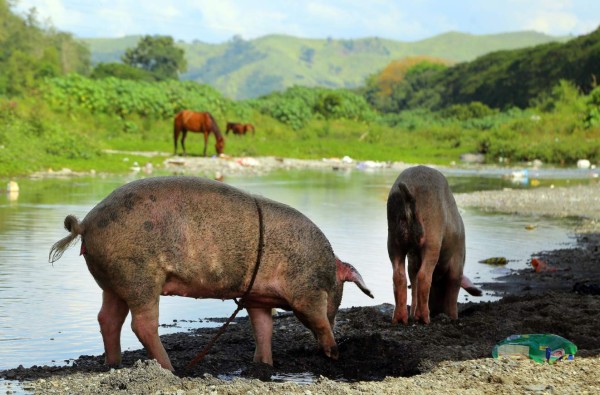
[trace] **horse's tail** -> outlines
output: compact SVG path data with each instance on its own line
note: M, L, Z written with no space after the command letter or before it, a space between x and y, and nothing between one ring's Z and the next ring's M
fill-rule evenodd
M49 262L52 263L60 259L66 249L71 246L78 236L83 234L84 229L75 216L69 214L64 221L64 226L66 230L70 232L70 234L57 242L52 246L49 255Z

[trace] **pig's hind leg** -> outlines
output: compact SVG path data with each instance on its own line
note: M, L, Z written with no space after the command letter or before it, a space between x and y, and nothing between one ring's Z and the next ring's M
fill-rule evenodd
M173 371L173 367L158 335L159 317L159 306L160 296L165 280L162 275L148 269L143 271L137 272L134 276L126 277L132 281L126 281L121 289L132 314L132 318L131 327L140 342L142 343L151 359L156 359L159 364L164 368Z
M393 287L395 302L395 307L392 318L392 324L397 324L399 321L406 325L408 323L407 294L408 285L405 266L406 253L397 253L392 257L393 271Z
M112 363L120 360L120 348L119 335L122 322L127 314L127 308L131 311L132 317L131 328L146 350L150 358L156 359L163 368L173 370L172 365L158 335L159 300L162 288L165 281L164 275L146 261L142 261L145 265L144 270L138 270L130 265L125 261L114 260L102 264L110 269L103 273L104 295L103 305L99 317L105 345L107 362ZM105 285L110 283L110 287Z
M163 368L173 371L174 369L158 335L159 301L159 296L157 295L154 301L141 305L131 307L132 317L132 329L147 351L150 358L156 359Z
M120 338L122 326L129 311L129 309L125 301L111 291L103 291L103 299L101 309L98 315L98 320L100 327L105 350L105 363L110 366L120 366L122 357L121 350Z
M413 297L411 309L411 315L417 320L426 324L430 323L429 298L431 290L433 273L439 260L440 252L440 245L436 243L431 243L422 250L421 261L417 270L417 263L411 265L413 272L411 275L412 293ZM416 275L413 273L416 268ZM410 256L409 258L409 266L410 264Z

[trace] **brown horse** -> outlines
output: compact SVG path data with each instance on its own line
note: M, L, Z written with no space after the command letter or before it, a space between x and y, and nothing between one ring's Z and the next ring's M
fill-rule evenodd
M196 112L188 110L183 110L176 115L174 119L174 154L177 155L177 142L180 131L182 134L181 143L184 157L186 154L185 146L184 144L186 137L188 131L202 133L204 134L204 156L206 156L208 136L211 132L215 135L216 141L215 147L218 155L222 154L225 146L225 141L221 133L218 125L213 116L208 112Z
M255 133L255 129L253 125L251 124L245 124L233 122L228 122L227 125L226 130L226 134L228 134L230 130L231 131L236 135L244 135L248 132L252 132L253 135Z

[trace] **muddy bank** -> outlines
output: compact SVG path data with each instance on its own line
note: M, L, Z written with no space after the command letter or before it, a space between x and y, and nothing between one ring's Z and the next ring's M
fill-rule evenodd
M2 377L25 381L25 387L41 393L80 393L84 394L137 393L260 393L267 391L275 393L322 393L335 394L364 392L369 393L396 393L401 389L426 393L510 393L553 389L561 393L578 393L600 389L600 379L596 373L600 355L597 330L600 319L600 296L574 292L574 282L565 273L569 271L579 275L577 266L564 261L561 272L538 273L531 278L532 289L523 290L521 285L501 301L477 304L461 304L457 322L438 315L428 327L412 323L406 327L390 325L392 305L385 305L345 309L339 314L335 331L340 348L340 360L330 361L318 352L314 338L290 314L280 314L275 320L273 346L275 367L252 364L253 344L251 329L247 319L240 319L227 330L204 360L192 369L186 370L186 365L210 339L217 329L203 329L163 336L163 341L177 370L176 376L148 362L144 350L124 353L124 369L108 371L103 365L102 356L81 356L72 366L19 368L1 372ZM546 367L527 360L498 361L490 358L492 346L513 333L555 333L573 341L579 348L575 361ZM570 255L573 260L592 258L600 266L598 250L589 249L572 249ZM259 381L295 376L296 380L312 380L310 385ZM242 377L231 382L230 377Z
M577 232L600 231L600 179L588 185L579 185L570 187L542 188L534 188L526 190L508 189L496 191L483 191L454 195L459 207L477 207L485 211L511 213L517 215L534 215L566 218L571 217L581 219L576 229Z
M210 340L216 329L199 329L189 332L164 335L162 339L177 371L175 376L148 360L144 349L124 352L123 369L109 370L103 366L103 356L81 356L71 366L18 368L0 372L2 378L22 381L25 388L37 393L79 393L83 394L148 393L200 394L205 393L313 393L334 394L357 393L507 393L599 393L600 377L597 372L600 355L598 328L600 321L600 229L600 185L595 184L584 187L503 191L456 195L459 207L473 206L488 210L522 214L584 217L578 224L577 247L539 252L535 257L547 264L550 270L537 272L530 268L510 273L501 283L480 284L484 290L501 294L504 298L497 302L459 304L459 320L451 321L445 316L436 316L428 326L412 323L407 326L391 326L392 305L344 309L338 314L335 334L340 350L340 360L332 361L321 355L311 334L291 314L279 313L274 322L273 354L274 368L251 363L254 347L251 329L247 318L238 319L219 340L203 361L189 371L184 367ZM497 342L511 335L520 333L553 333L569 339L579 347L575 361L551 366L538 364L528 360L491 360L491 350ZM277 382L292 377L296 382Z

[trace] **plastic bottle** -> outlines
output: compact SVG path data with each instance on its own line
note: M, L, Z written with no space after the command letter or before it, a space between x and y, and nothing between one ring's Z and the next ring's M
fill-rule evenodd
M570 341L560 336L552 334L522 334L518 335L513 335L503 340L494 346L492 353L493 358L505 357L522 358L530 358L537 362L544 363L554 363L558 361L573 360L575 354L577 350L576 345Z

